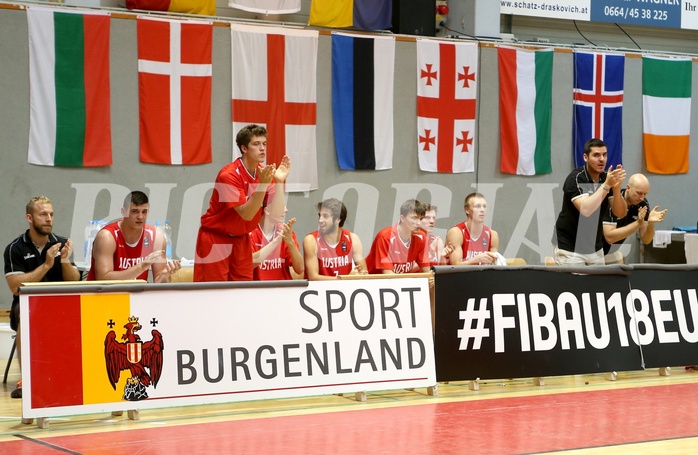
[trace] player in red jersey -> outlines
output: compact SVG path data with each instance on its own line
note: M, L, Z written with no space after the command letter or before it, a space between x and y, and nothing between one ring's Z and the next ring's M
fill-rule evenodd
M381 230L376 236L366 260L369 273L397 274L426 272L430 271L429 254L426 232L421 229L420 224L421 220L424 216L424 206L415 199L411 199L402 204L400 211L400 218L396 225L387 227Z
M265 207L258 227L250 233L253 255L254 268L253 272L254 280L289 280L294 278L294 275L302 278L304 270L303 258L300 252L296 235L292 228L296 220L294 217L285 224L284 217L276 218L270 213L269 209ZM284 209L284 214L288 211Z
M342 202L333 198L317 204L318 214L318 230L307 235L304 240L305 273L309 280L317 280L336 279L338 275L361 274L367 274L367 268L363 253L363 247L358 235L343 228L347 213L346 208Z
M467 220L449 229L446 239L446 243L451 243L455 248L450 257L450 263L454 265L493 265L497 263L497 253L499 246L499 238L497 232L484 224L487 206L484 196L479 193L471 193L465 198L464 209L467 216Z
M165 255L166 244L163 235L153 226L146 224L149 208L148 198L142 191L133 191L126 197L122 211L123 218L104 227L97 235L94 241L90 269L87 280L125 280L138 279L147 280L149 271L152 267L153 282L170 282L171 275L180 269L180 261L176 260L167 261Z
M241 128L236 137L236 143L241 152L242 156L221 169L216 179L208 210L201 218L201 225L197 236L194 272L194 281L244 281L253 279L253 268L252 253L249 233L255 229L261 217L263 205L268 205L275 216L281 216L285 207L284 192L284 185L290 169L290 160L288 156L284 156L278 167L273 164L262 165L266 159L267 130L262 126L252 124Z
M425 214L420 223L422 228L427 234L427 245L429 249L429 261L431 266L448 264L448 259L454 248L452 244L444 245L443 239L433 233L435 225L437 212L437 206L430 204L424 204Z

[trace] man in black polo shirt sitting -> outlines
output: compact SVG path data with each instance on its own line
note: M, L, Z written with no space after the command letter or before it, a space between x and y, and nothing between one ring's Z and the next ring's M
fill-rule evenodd
M638 232L642 243L648 244L653 240L655 229L654 224L663 220L668 209L659 211L659 206L655 206L650 212L647 196L651 187L646 176L640 173L635 173L629 179L626 188L621 191L628 208L626 216L621 218L614 216L610 210L606 212L603 222L603 231L604 235L603 242L604 254L609 254L614 243L613 251L617 250L617 246L634 233Z
M52 233L54 214L51 201L42 195L31 199L26 206L26 217L29 227L27 231L14 240L5 248L4 255L6 281L13 294L13 299L10 315L10 327L17 332L16 339L16 345L18 357L21 361L19 301L18 290L22 283L33 282L79 281L80 273L71 261L73 246L71 240ZM22 398L21 379L16 388L11 394L11 398Z
M585 164L568 175L563 186L564 193L562 207L556 222L554 256L557 265L579 266L584 265L604 265L602 215L610 208L615 216L623 218L627 212L627 205L621 194L620 187L627 174L620 164L613 170L611 166L605 173L607 158L607 146L601 139L593 138L585 143L583 156Z

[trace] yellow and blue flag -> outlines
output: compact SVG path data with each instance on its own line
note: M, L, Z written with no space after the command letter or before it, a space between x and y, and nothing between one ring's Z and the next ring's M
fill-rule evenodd
M312 0L309 21L309 25L337 28L347 28L352 27L359 30L382 30L389 29L392 25L392 0Z

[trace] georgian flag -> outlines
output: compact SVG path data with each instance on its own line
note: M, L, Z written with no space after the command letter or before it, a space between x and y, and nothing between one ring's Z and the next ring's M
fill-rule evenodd
M478 70L478 43L453 43L419 38L417 42L418 64L418 90L417 103L418 125L418 150L420 170L430 172L453 173L474 172L474 167L476 148L476 105Z

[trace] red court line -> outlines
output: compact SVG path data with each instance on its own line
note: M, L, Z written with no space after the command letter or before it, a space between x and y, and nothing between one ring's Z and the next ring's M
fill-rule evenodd
M465 453L494 454L530 453L624 444L698 436L698 416L692 405L698 393L697 383L610 390L419 405L235 421L140 429L105 433L45 438L45 442L82 454L131 453L166 454L177 453L304 454L326 453L339 454L461 454ZM13 441L0 445L0 450L15 454L60 453L28 441Z

